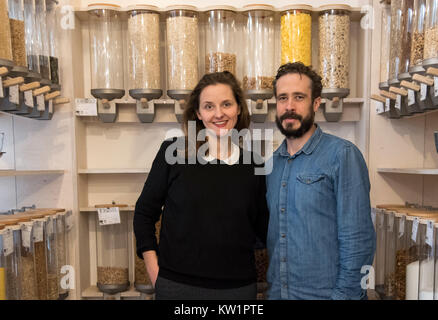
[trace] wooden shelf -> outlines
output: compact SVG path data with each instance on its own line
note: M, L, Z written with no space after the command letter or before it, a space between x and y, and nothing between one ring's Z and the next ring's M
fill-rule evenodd
M97 213L97 208L93 207L82 207L81 209L80 207L80 212L91 213ZM121 212L134 212L135 208L135 206L129 206L127 207L120 207L119 210Z
M147 174L151 171L150 170L149 168L114 168L104 169L100 168L97 168L93 169L80 169L78 170L78 174Z
M438 175L438 169L434 169L432 168L428 169L418 168L379 168L378 171L380 173L402 174L426 175Z
M47 175L52 174L57 175L63 174L66 172L63 170L0 170L0 176L19 176L38 175Z
M85 289L82 293L82 298L103 298L103 293L96 287L98 286L90 286L89 288ZM134 298L139 297L141 296L141 292L137 291L134 286L132 286L126 291L121 293L121 297L128 298ZM150 296L152 295L147 295Z

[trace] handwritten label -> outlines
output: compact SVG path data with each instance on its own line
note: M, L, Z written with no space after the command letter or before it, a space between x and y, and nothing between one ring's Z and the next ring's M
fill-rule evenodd
M12 230L5 230L3 233L3 253L6 257L7 256L13 253L14 248L13 245L13 234Z
M18 85L14 85L14 86L9 87L9 99L10 103L17 104L19 104L19 87Z
M387 229L388 227L388 232L393 232L394 220L394 214L392 211L388 216L388 224Z
M121 223L120 219L120 215L119 208L117 207L113 207L111 208L98 208L99 224L100 226L106 225L119 224Z
M414 240L415 244L417 240L417 235L419 223L419 218L414 218L413 224L412 227L412 233L411 238L413 242Z
M43 241L43 237L44 223L41 221L35 221L33 228L33 238L34 242L38 243Z
M385 112L385 108L383 103L379 101L375 101L376 113L379 114L383 114Z
M22 223L21 231L22 243L23 247L30 249L31 245L32 224L33 223L24 223L23 225Z
M401 110L401 95L397 95L395 104L395 108L399 110Z
M427 85L423 83L421 85L420 98L421 102L422 101L426 100L427 92Z
M4 86L0 85L0 98L4 98L4 94L3 87ZM1 75L0 77L0 84L2 84L2 80L3 82Z
M29 90L24 92L24 97L25 105L27 105L29 107L34 107L34 101L33 94L32 90Z
M386 98L385 108L385 112L389 112L390 110L390 104L391 102L389 98Z
M414 105L415 103L415 94L414 90L410 89L408 89L408 106Z
M403 236L405 232L405 226L406 216L402 216L399 221L399 225L398 236L399 238L403 237Z
M69 231L73 228L73 224L74 224L72 211L68 211L66 214L66 230Z
M432 221L427 221L427 227L425 243L432 247L433 247L434 226L434 222Z
M37 101L37 110L40 111L45 111L45 100L44 95L39 95L39 97L38 95L36 99Z
M97 116L97 99L84 99L76 98L75 101L76 111L76 115L79 116Z

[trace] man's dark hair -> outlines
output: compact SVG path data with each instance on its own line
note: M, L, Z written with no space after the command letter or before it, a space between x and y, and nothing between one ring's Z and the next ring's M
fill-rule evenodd
M279 67L277 74L273 82L274 95L276 98L277 94L276 85L279 78L287 74L295 74L297 73L301 75L303 74L309 77L312 83L312 89L311 87L312 97L312 102L317 98L321 96L322 88L323 88L322 83L322 78L310 67L306 66L300 62L296 62L292 63L287 63Z

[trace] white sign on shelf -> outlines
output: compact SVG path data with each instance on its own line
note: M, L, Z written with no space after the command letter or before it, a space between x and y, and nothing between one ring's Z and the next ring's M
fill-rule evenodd
M420 222L419 218L414 218L412 229L412 233L411 238L413 242L414 240L415 244L417 240L417 235L419 223Z
M14 85L10 87L9 88L9 99L10 103L17 104L19 104L19 85Z
M32 228L32 223L24 223L21 228L22 246L26 248L30 249L31 238Z
M28 90L24 92L24 97L25 105L29 107L34 107L33 91L32 90Z
M420 100L422 101L426 100L427 92L427 85L423 83L421 85L421 96Z
M385 108L385 112L389 112L390 110L390 104L391 102L389 98L386 98Z
M98 208L99 224L99 225L103 226L106 225L119 224L121 223L120 216L120 212L118 207L112 207L110 208Z
M77 98L75 100L76 111L76 115L79 116L97 116L97 99L91 98L87 99Z
M7 256L14 252L13 241L13 234L12 230L5 230L2 235L3 235L3 252L4 256Z
M427 221L427 228L426 237L425 241L429 246L434 247L433 244L433 240L434 222L432 221Z
M399 110L401 110L401 95L397 95L395 104L395 108Z
M438 95L438 77L435 76L434 79L434 97L437 97Z
M415 104L415 94L414 90L410 89L408 89L408 106L410 106L414 104Z
M377 115L378 114L383 114L385 112L385 108L383 103L379 101L374 101L375 103L375 107Z

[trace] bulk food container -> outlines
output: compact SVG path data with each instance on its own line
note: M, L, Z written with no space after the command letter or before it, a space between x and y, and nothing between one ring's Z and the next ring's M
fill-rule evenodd
M23 1L21 0L9 0L9 17L11 32L11 39L12 51L13 55L14 67L12 70L11 75L16 76L27 76L28 71L27 64L25 34L24 12Z
M153 6L139 5L128 7L128 31L127 35L128 39L128 61L129 83L129 92L132 97L136 99L146 98L147 100L160 98L162 94L161 83L160 46L160 15L157 7Z
M391 27L390 40L391 38L390 47L390 57L389 80L389 85L398 85L399 82L398 77L401 69L402 49L402 45L403 17L403 9L405 4L404 0L394 1L391 4Z
M99 219L99 215L97 215L97 285L100 291L110 294L126 291L129 287L129 269L128 246L128 220L126 215L120 213L120 223L104 224L105 222ZM100 205L96 208L110 208L115 206L108 205L100 206Z
M408 245L408 240L410 235L407 230L406 214L402 213L395 213L395 225L397 229L396 233L395 248L395 261L394 280L395 294L394 299L399 300L405 300L406 290L406 268L407 264L406 261Z
M166 37L167 59L167 93L169 97L179 100L185 98L194 88L198 81L198 66L199 44L199 34L198 23L199 15L195 7L189 6L179 6L166 7Z
M3 237L4 225L0 223L0 301L2 300L6 300L6 259L4 254Z
M414 0L413 26L412 38L410 60L410 65L409 72L412 74L418 73L422 73L425 71L422 67L423 60L424 54L425 34L426 12L426 0Z
M228 71L236 75L237 53L237 46L238 38L236 35L236 8L229 6L213 6L205 9L204 15L206 23L205 26L205 73L210 73Z
M68 294L68 290L62 284L61 280L64 275L65 274L61 273L63 266L67 265L66 239L66 211L62 211L57 213L56 218L56 241L57 257L58 283L59 298L63 299L67 298Z
M404 80L408 80L412 77L409 73L410 63L411 47L413 31L413 22L414 4L414 0L402 0L402 19L401 46L400 69L397 77L400 82Z
M0 66L4 66L12 69L13 63L13 57L11 39L11 30L9 17L8 10L8 0L0 0Z
M35 253L33 231L33 227L34 223L30 216L24 217L19 216L19 223L21 227L21 262L22 266L21 285L22 290L21 295L21 300L38 300L37 280L36 276Z
M322 78L323 92L329 92L333 91L343 93L344 96L349 94L349 75L350 53L350 17L351 7L344 5L328 5L319 7L319 72Z
M49 52L48 50L49 58L50 78L52 85L52 89L60 90L59 57L59 53L57 35L59 28L61 28L59 21L59 18L57 14L57 0L46 0L46 22L48 42Z
M37 20L36 15L35 0L23 0L24 8L25 37L26 50L27 58L27 66L29 70L28 77L29 81L38 81L41 79L39 57L41 50L41 36L39 31L37 28Z
M253 99L269 99L273 94L273 87L272 83L275 77L275 36L274 13L274 8L269 5L250 5L244 6L242 13L244 16L244 41L244 49L243 53L245 58L243 82L243 88L246 92L247 96Z
M45 0L35 0L35 9L36 29L40 36L40 49L38 59L39 59L40 73L42 78L41 83L45 85L50 84L50 63L49 44L49 40L47 30L47 19L46 4Z
M435 260L436 242L435 224L438 220L436 216L431 215L430 217L425 217L420 220L419 231L419 251L420 251L418 264L419 270L419 278L418 282L419 300L434 300L438 299L438 292L434 291L434 286L435 270L437 265Z
M381 51L380 64L380 78L379 89L384 90L389 89L388 81L389 77L389 71L390 59L389 61L390 53L390 41L391 19L391 6L385 3L382 8L382 16L381 39L381 43L380 47Z
M116 5L104 4L90 4L88 8L90 46L91 68L91 93L95 98L111 100L121 98L125 95L124 84L122 23L119 11L120 7Z
M59 296L59 289L58 268L57 245L57 222L56 211L52 211L45 214L47 221L45 230L46 252L47 276L47 300L58 300Z
M396 223L396 213L393 211L386 211L386 217L387 221L386 225L385 246L385 264L384 287L385 299L394 299L396 293L395 284L395 275L396 253L396 242L398 227Z
M438 66L438 0L426 0L426 20L425 33L424 56L423 66L426 70L428 67L434 67Z
M377 243L375 257L375 289L380 296L384 296L385 270L385 266L386 232L386 210L382 209L376 209L376 229Z
M282 65L289 62L301 62L307 66L312 65L312 52L311 48L312 36L312 19L311 15L312 11L312 7L307 5L291 5L281 9L281 63Z

